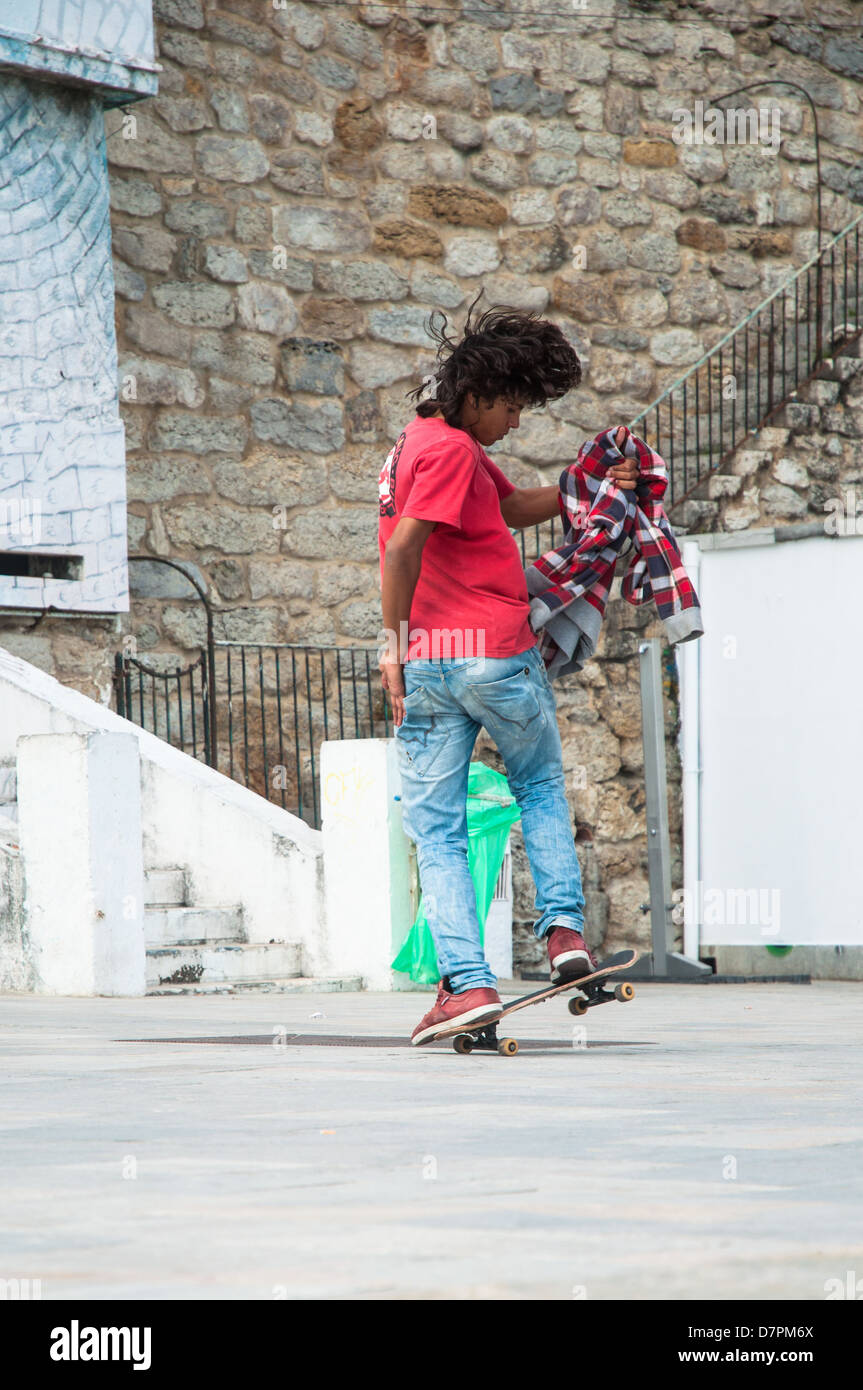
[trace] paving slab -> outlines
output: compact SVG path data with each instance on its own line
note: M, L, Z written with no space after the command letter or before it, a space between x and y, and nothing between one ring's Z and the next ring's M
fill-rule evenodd
M821 981L808 985L637 985L633 1002L601 1007L576 1020L559 999L513 1015L501 1031L533 1044L512 1057L404 1045L427 1004L425 995L360 993L112 999L0 996L0 1278L41 1279L43 1298L272 1299L825 1299L827 1280L863 1276L863 1081L859 1061L863 1030L863 984Z

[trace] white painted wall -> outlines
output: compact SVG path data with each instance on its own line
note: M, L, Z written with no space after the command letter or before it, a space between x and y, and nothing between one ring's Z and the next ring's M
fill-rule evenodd
M34 971L34 992L67 995L143 995L145 991L144 887L141 826L141 782L137 740L130 733L98 733L38 734L20 738L17 746L19 837L25 866L28 961Z
M144 867L188 866L194 902L202 906L241 905L250 942L289 941L303 946L303 974L321 974L333 954L329 946L323 896L322 836L306 823L232 781L0 648L0 758L16 757L19 738L36 734L104 732L134 736L140 759Z
M390 965L412 923L409 842L402 826L400 784L394 740L365 739L324 742L321 746L321 795L325 893L327 905L329 968L345 973L362 973L369 989L414 988L408 977L391 970Z
M688 901L697 916L702 944L863 945L863 897L860 892L860 787L863 782L863 723L860 718L863 654L857 610L863 561L863 537L817 537L776 544L752 544L752 536L738 548L703 550L699 589L707 627L701 647L698 709L701 768L699 806L701 885L687 880ZM684 719L692 718L692 701L685 701Z

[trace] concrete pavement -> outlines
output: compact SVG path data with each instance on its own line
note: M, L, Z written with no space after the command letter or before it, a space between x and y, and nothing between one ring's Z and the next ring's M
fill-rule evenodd
M639 985L632 1004L612 1004L574 1020L560 1000L514 1015L503 1032L547 1044L512 1058L403 1046L429 996L376 994L100 999L0 996L0 1278L41 1279L43 1298L386 1299L825 1299L825 1281L863 1275L863 1119L860 1047L863 1040L863 984L821 982L810 985ZM169 1043L159 1039L240 1036L275 1038L264 1045ZM331 1035L397 1039L381 1046L320 1046ZM277 1041L292 1034L313 1036L319 1046Z

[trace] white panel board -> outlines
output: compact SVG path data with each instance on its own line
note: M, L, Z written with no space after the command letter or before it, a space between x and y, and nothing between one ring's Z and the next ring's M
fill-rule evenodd
M863 945L863 794L863 700L863 646L859 608L863 558L863 537L823 538L703 552L699 586L707 631L701 641L700 722L702 765L700 806L701 884L689 886L690 905L699 913L701 941L706 944Z

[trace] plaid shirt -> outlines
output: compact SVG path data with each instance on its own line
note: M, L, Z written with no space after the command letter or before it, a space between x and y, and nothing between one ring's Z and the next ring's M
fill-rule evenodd
M581 669L595 648L617 561L629 540L633 550L622 584L623 597L636 606L653 599L672 644L703 635L698 597L683 567L678 547L661 502L667 486L666 462L643 441L628 430L621 450L613 441L617 429L609 429L582 445L576 462L561 474L559 503L564 526L564 542L526 569L532 630L539 633L539 648L550 678ZM640 473L635 490L622 490L606 472L624 456L637 458Z

